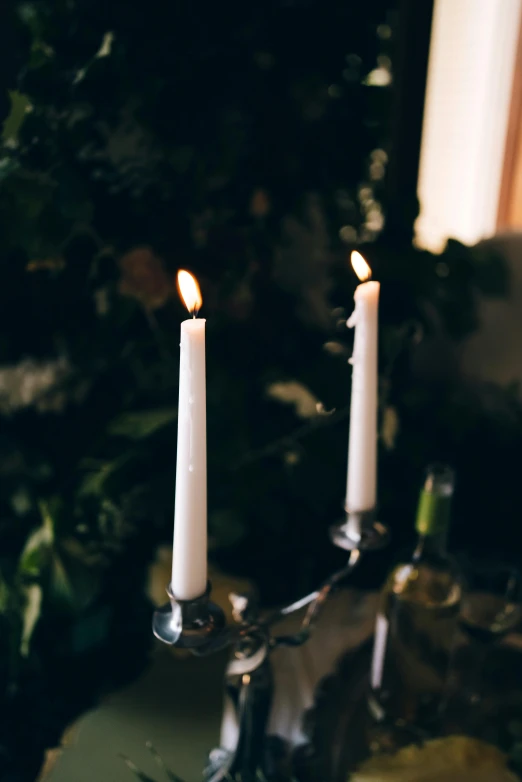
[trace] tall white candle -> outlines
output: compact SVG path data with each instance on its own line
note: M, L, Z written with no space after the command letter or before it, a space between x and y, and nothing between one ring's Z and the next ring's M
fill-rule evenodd
M205 367L205 319L192 318L181 323L177 459L171 592L178 600L187 600L195 598L205 593L207 582L207 480L206 457L206 390ZM188 272L180 271L177 276L180 292L190 312L196 313L201 305L201 298L196 280Z
M376 504L377 432L377 403L378 385L377 362L378 336L378 307L380 283L372 281L365 281L357 287L354 295L355 309L347 323L348 327L355 327L353 355L351 361L353 367L352 378L346 503L345 507L348 513L372 510ZM359 253L353 252L351 261L360 280L369 280L371 273L370 267Z

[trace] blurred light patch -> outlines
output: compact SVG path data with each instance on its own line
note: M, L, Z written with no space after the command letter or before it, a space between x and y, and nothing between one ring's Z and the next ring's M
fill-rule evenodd
M522 0L435 0L425 106L418 189L421 211L416 224L416 245L436 252L442 251L448 238L455 238L467 244L473 244L495 232L517 42L521 14Z
M272 383L266 387L266 395L270 398L277 401L294 406L297 416L304 418L310 418L317 415L317 405L319 401L307 387L297 381L282 381Z
M372 70L363 81L363 83L369 86L383 87L387 86L391 84L392 78L391 72L387 68L381 67Z
M328 93L329 97L334 98L339 98L341 95L341 90L339 86L335 84L333 84L328 87Z
M348 244L354 243L357 238L357 234L356 230L353 226L347 225L343 225L339 231L339 236L342 241Z
M392 36L392 30L390 26L386 24L382 24L377 27L377 36L382 40L389 40Z
M114 38L114 32L106 32L103 37L101 46L95 56L96 58L100 58L105 57L110 55Z
M384 178L385 170L384 166L380 161L375 161L370 164L369 171L371 180L377 181Z

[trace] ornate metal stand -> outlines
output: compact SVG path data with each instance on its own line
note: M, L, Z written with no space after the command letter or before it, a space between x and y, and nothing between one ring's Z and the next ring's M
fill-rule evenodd
M246 595L230 594L235 624L226 626L223 610L210 600L210 583L205 594L191 601L179 601L168 591L170 602L155 613L153 619L153 632L158 639L168 644L191 650L193 654L203 657L232 645L233 655L226 670L226 692L234 706L237 740L234 750L215 749L210 754L205 776L206 782L216 782L238 778L245 782L258 781L260 768L266 779L283 780L291 777L291 771L284 768L284 753L273 747L270 754L266 739L266 730L272 702L273 686L270 652L278 646L300 646L308 639L320 612L332 590L350 574L359 562L363 552L379 548L387 542L387 529L375 521L374 511L356 515L348 514L343 522L331 528L330 537L335 545L350 552L347 564L329 577L319 589L265 617L260 617L258 606ZM298 631L292 635L275 635L272 630L281 620L306 606L307 611Z

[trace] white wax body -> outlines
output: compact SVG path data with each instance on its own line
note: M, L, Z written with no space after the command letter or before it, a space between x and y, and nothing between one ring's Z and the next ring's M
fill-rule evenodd
M350 328L355 325L354 346L351 362L353 366L352 379L346 498L345 507L349 513L370 510L376 507L377 433L378 376L377 372L378 340L378 308L380 284L374 281L369 281L357 286L354 296L355 309L347 324Z
M178 600L187 600L195 598L205 593L207 583L207 499L205 342L205 319L190 319L181 323L177 459L172 572L172 592Z

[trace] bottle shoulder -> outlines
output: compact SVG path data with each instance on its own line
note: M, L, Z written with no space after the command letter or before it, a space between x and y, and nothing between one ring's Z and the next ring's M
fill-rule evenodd
M461 602L462 588L458 572L450 558L435 558L403 563L396 565L389 575L385 587L385 592L402 600L419 604L428 607L455 607Z

